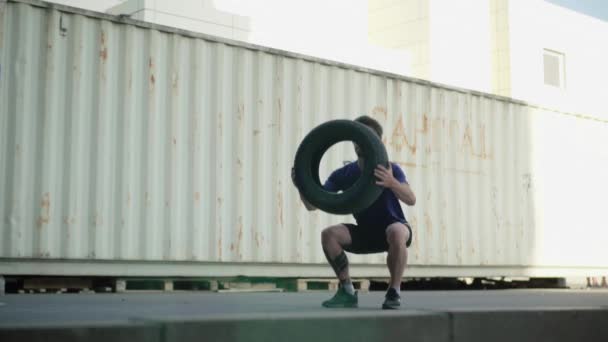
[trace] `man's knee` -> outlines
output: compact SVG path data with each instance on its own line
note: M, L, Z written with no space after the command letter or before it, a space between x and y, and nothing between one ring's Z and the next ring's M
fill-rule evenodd
M344 225L335 225L324 229L321 234L322 243L325 247L326 245L336 243L342 246L350 244L350 234L347 227Z
M332 227L327 227L329 228L326 228L322 231L321 236L322 242L325 243L329 241L333 238L334 234L332 231Z
M407 228L404 224L398 223L394 223L389 226L386 231L386 235L388 244L391 245L395 244L397 245L401 245L405 246L405 244L409 237L409 232Z
M337 230L339 226L331 226L324 229L321 234L322 242L325 243L329 242L333 240L337 240L337 236L338 234Z

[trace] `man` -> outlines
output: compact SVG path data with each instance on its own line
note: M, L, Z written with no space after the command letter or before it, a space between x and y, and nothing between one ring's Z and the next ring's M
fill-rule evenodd
M399 200L412 207L416 203L416 198L407 181L405 174L397 164L391 163L391 171L381 165L376 168L374 173L377 178L376 184L385 188L378 199L368 208L361 212L353 214L357 224L340 224L328 227L322 231L322 242L323 250L328 261L334 270L340 282L340 286L336 294L321 305L330 308L358 307L358 298L350 278L348 260L345 251L357 254L365 254L383 252L388 252L387 263L391 279L382 309L397 309L400 305L400 286L403 273L407 260L407 248L411 243L412 231L404 216ZM355 144L355 151L358 157L357 161L346 165L332 173L324 184L325 190L336 192L347 189L353 185L360 176L364 158L359 147ZM362 116L354 120L367 126L382 138L382 126L373 118L366 116ZM309 211L317 209L301 197L302 201ZM294 173L292 169L292 178L296 187Z

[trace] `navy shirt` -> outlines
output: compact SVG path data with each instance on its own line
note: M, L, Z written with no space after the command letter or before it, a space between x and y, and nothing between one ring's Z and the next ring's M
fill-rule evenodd
M365 226L380 226L384 228L389 225L395 222L407 223L406 219L398 199L391 189L385 188L379 198L368 208L361 212L353 214L358 225ZM325 190L333 192L343 191L351 187L357 181L361 174L361 171L357 162L352 162L333 172L329 177L323 186ZM407 183L407 179L403 171L397 164L391 163L394 178L403 183Z

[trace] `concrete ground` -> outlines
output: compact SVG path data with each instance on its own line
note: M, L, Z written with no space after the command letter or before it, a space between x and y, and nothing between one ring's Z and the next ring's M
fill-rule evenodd
M522 341L565 341L590 338L596 341L608 341L608 290L487 290L483 291L402 291L403 307L397 311L380 311L384 293L380 292L361 293L359 309L324 309L319 304L333 294L326 292L290 293L232 293L188 292L158 293L96 294L58 294L8 295L0 297L0 341L70 340L155 341L311 341L380 341L411 340L434 341L509 341L518 339Z

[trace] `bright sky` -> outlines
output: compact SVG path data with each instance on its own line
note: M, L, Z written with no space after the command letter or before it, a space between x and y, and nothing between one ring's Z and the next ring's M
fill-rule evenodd
M608 21L608 1L604 0L546 0L546 1L587 15L595 17L604 21Z
M608 22L608 1L604 0L544 0L552 3L582 13ZM107 9L123 1L121 0L50 0L50 1L64 4L76 7L80 7L103 12ZM239 4L239 0L218 0L214 2L222 3Z

